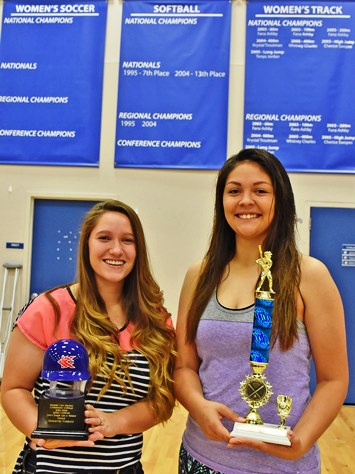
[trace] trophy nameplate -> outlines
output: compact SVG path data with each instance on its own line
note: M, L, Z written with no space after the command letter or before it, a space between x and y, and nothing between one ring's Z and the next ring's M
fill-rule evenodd
M84 419L85 401L84 396L65 398L59 398L52 395L47 398L44 397L39 399L38 410L38 420L37 427L32 434L32 438L55 439L65 439L84 440L88 439L88 433L86 429L86 425Z

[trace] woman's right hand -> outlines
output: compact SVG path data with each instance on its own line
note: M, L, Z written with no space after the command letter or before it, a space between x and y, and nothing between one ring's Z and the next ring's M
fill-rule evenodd
M211 440L228 442L230 439L230 433L220 420L227 419L236 422L244 422L245 418L241 417L225 405L221 403L206 400L199 405L199 409L194 412L193 417L207 438Z
M70 440L48 439L40 439L32 440L30 445L34 450L36 446L42 447L46 449L51 449L71 447L75 446L86 447L91 447L95 446L95 441L102 440L104 436L101 433L97 432L89 435L88 440Z

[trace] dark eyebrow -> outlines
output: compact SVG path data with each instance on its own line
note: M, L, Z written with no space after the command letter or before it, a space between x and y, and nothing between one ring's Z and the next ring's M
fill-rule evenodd
M225 183L227 184L225 185L231 185L229 184L236 185L240 185L242 184L236 181L229 181Z
M265 184L271 186L272 186L272 183L264 181L260 181L253 184L256 185Z
M96 231L96 233L97 235L102 234L110 234L114 233L110 230L106 229L104 229ZM123 234L125 237L128 236L134 237L134 233L132 232L133 233L129 232L127 232Z
M272 184L268 182L264 181L259 181L252 184L254 185L258 185L265 184L271 186L272 186ZM230 184L235 185L243 185L239 182L235 181L231 180L231 181L226 182L226 185Z

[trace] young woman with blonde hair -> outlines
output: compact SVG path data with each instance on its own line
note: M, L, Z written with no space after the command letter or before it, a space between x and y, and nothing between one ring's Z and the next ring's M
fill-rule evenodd
M78 256L78 282L50 290L34 299L25 309L17 320L9 347L2 383L2 405L13 424L26 435L26 442L13 473L34 473L130 474L143 472L140 462L144 431L157 423L166 421L171 415L175 402L172 389L172 374L175 358L175 336L169 313L164 308L162 292L151 273L142 225L136 213L124 203L112 199L96 204L87 214L82 225ZM37 422L37 399L48 387L48 382L41 375L44 352L56 340L73 338L83 344L88 353L91 377L86 398L85 421L89 426L89 439L85 441L46 439L30 439Z

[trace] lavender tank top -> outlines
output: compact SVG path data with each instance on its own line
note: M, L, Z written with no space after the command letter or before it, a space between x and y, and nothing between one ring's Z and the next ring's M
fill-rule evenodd
M252 374L249 361L254 306L239 310L232 310L223 307L218 303L215 292L201 317L196 338L197 351L201 361L199 372L205 398L223 403L242 416L247 415L248 405L242 400L238 389L246 374ZM183 438L183 444L186 450L201 463L225 474L280 474L285 473L320 474L320 457L317 445L313 446L300 460L288 461L248 448L239 447L227 448L225 443L208 440L202 432L196 422L189 415ZM298 340L290 350L281 352L277 342L270 353L269 363L264 374L272 386L273 393L267 405L258 410L265 423L279 424L280 419L277 414L276 396L280 394L288 395L293 398L292 412L285 423L293 428L301 416L310 399L309 380L310 356L310 347L304 324L298 322ZM232 430L233 422L224 419L224 424L228 430Z

